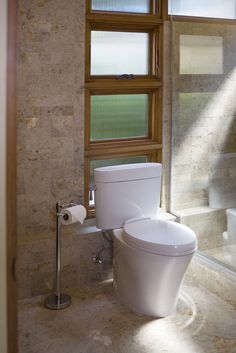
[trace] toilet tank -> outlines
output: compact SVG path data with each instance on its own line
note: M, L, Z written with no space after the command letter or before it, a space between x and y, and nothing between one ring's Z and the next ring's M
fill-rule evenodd
M106 167L96 168L94 171L95 197L96 223L98 228L104 230L121 228L128 219L145 216L146 217L157 218L160 202L161 177L162 171L162 166L158 163L138 163L136 164L130 164Z

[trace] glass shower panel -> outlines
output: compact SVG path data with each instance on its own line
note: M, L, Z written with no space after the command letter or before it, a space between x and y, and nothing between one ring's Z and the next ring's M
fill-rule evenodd
M148 33L126 32L104 31L92 31L91 36L91 75L116 75L129 74L144 75L148 74L149 43L149 37Z
M128 0L130 1L124 0L92 0L92 10L104 11L115 12L123 12L144 13L149 13L150 9L150 0Z
M180 222L191 227L197 233L199 250L208 255L215 258L231 269L236 271L236 114L236 102L235 98L236 84L236 29L234 25L224 22L224 24L206 22L176 21L172 20L172 110L172 144L171 193L171 211L179 215Z

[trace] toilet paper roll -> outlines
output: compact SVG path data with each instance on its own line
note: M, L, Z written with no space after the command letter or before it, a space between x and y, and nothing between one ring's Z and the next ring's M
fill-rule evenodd
M82 224L83 224L85 217L86 219L87 212L84 206L82 205L78 205L68 208L62 209L61 214L61 223L64 225L68 225L79 222Z

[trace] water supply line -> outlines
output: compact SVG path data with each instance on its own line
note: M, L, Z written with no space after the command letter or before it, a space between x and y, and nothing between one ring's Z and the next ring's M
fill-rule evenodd
M111 233L111 231L107 230L108 231L102 230L102 234L104 239L110 243L114 244L113 243L113 237Z
M102 235L105 240L110 244L110 247L108 248L104 246L96 253L92 254L92 262L98 264L102 264L103 262L102 254L103 252L112 248L113 248L113 238L112 234L108 231L102 230Z

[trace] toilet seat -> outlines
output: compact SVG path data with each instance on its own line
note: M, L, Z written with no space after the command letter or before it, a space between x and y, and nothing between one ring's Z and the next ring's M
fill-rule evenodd
M182 256L187 255L195 251L197 246L197 241L195 233L189 228L181 224L170 221L158 220L147 218L142 218L138 219L131 219L124 224L123 233L123 239L127 244L140 250L156 254L167 256Z

